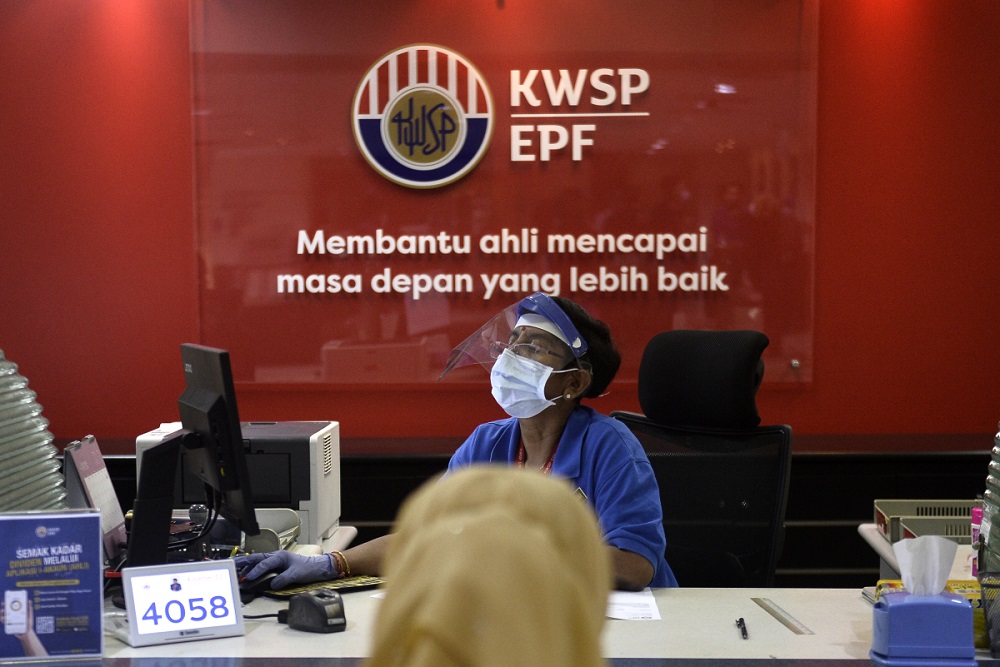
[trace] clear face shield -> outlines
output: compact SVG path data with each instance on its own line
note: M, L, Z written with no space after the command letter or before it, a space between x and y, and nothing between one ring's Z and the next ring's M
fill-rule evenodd
M539 291L504 309L451 351L448 360L439 380L455 368L479 363L489 371L503 350L511 347L511 335L518 326L530 326L546 331L565 343L572 355L565 359L567 363L582 356L587 350L587 344L566 314L551 297ZM534 346L532 351L549 352L557 356L564 355L564 350L547 350L532 343L524 343L519 345Z

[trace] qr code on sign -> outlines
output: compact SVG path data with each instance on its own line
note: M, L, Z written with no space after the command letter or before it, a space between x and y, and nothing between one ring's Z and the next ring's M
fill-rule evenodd
M50 634L54 632L55 624L53 616L40 616L35 618L35 630L37 634Z

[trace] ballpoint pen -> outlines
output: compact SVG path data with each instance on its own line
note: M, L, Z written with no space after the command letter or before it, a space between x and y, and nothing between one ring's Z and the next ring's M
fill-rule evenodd
M746 625L744 619L741 617L736 620L736 624L741 632L743 639L748 639L748 634Z

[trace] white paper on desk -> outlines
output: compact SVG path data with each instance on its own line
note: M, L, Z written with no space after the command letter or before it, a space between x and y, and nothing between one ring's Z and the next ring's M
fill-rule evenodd
M651 590L647 588L640 592L632 592L612 591L609 596L606 613L606 617L621 620L660 620L660 614Z

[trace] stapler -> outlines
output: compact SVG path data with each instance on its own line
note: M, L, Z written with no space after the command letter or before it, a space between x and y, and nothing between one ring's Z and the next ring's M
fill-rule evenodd
M926 596L914 596L907 592L884 593L873 607L873 638L870 658L875 664L893 667L977 667L973 634L973 611L970 601L963 596L948 593Z

